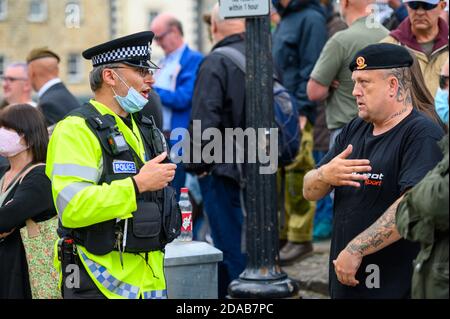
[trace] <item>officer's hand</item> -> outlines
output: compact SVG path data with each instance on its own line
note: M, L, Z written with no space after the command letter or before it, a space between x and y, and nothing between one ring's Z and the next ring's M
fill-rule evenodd
M324 165L318 169L319 179L323 182L333 186L349 186L360 187L360 183L357 181L362 181L368 178L366 175L358 174L359 173L365 173L371 171L370 161L366 159L346 159L352 153L353 145L349 145L342 153L338 155L332 160L328 164Z
M175 173L176 165L171 163L162 163L167 156L167 152L165 152L154 158L148 162L143 166L138 174L133 177L136 183L140 193L147 191L154 191L159 190L167 186L169 182L173 180Z
M355 276L358 270L362 260L362 255L358 253L351 253L345 249L338 255L337 260L333 260L336 275L340 283L344 285L351 286L355 286L359 284L359 280L356 280Z

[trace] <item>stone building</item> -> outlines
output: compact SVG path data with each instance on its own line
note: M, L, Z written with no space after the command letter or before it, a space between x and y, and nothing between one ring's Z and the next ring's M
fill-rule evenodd
M171 12L180 19L184 27L185 39L191 47L206 53L211 47L207 35L207 30L202 18L203 13L210 11L216 0L0 0L0 75L8 63L18 61L24 61L29 51L34 48L46 46L61 56L60 71L60 77L66 84L71 92L82 100L86 100L91 94L88 81L88 74L91 68L90 63L82 58L81 53L84 49L96 44L131 33L148 30L152 19L160 12ZM156 62L162 55L162 51L154 44L154 58Z
M24 61L29 51L34 48L46 46L61 56L60 71L60 77L74 94L80 97L90 95L90 91L88 82L89 62L82 59L81 52L88 47L100 42L107 41L110 37L111 32L110 28L111 24L109 5L109 0L0 0L0 73L4 66L13 61Z
M217 0L117 0L111 1L116 5L118 14L115 20L115 32L119 35L123 35L141 31L148 30L153 18L160 13L165 12L169 12L173 14L180 20L183 25L185 39L191 48L201 51L205 53L209 51L210 45L207 34L207 30L203 21L202 16L205 12L209 12ZM155 45L153 50L156 61L163 55L162 51Z

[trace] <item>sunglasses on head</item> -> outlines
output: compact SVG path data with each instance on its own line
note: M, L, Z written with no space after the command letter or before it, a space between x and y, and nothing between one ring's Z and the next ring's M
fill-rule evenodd
M411 2L407 2L407 4L410 8L414 10L419 10L417 9L422 8L426 11L428 11L434 9L439 5L437 4L432 4L420 1L413 1Z

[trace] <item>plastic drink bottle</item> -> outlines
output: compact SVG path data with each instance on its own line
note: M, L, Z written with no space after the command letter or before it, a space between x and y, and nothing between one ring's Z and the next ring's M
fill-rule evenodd
M182 215L182 219L181 232L178 238L179 241L192 241L193 237L192 232L193 221L192 220L192 205L190 201L188 192L188 188L181 188L181 191L179 205Z

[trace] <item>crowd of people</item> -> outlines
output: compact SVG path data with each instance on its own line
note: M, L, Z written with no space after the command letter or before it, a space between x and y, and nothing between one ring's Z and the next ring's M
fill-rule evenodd
M0 111L0 298L167 298L164 264L164 247L178 235L181 221L177 202L181 187L188 187L194 208L194 240L207 240L224 253L218 268L218 297L226 298L229 284L245 270L247 254L241 249L244 217L241 196L244 175L238 163L196 161L173 164L185 152L170 150L187 136L170 136L179 127L194 135L194 121L201 121L201 136L210 129L246 129L245 115L246 101L245 74L235 62L217 49L231 48L245 55L245 19L223 19L217 3L204 18L213 47L209 53L199 53L186 44L182 22L169 12L154 17L148 31L129 35L87 48L82 55L93 63L89 79L93 98L82 106L59 78L59 55L48 48L32 49L25 62L9 63L2 76L3 100ZM447 0L388 0L393 14L379 23L373 16L373 0L271 0L272 54L276 77L297 101L298 124L301 134L300 150L292 164L283 168L285 196L279 232L279 264L283 267L302 260L314 251L313 241L330 239L329 282L330 298L448 298L448 154L449 60ZM160 45L165 55L160 61L152 61L149 45ZM204 152L210 141L191 139L190 149ZM367 269L374 265L380 269L379 278L369 286ZM79 283L70 274L71 264L80 268ZM33 240L45 248L29 250ZM37 103L32 100L33 90L37 95Z

